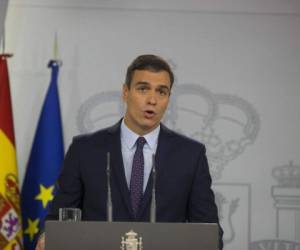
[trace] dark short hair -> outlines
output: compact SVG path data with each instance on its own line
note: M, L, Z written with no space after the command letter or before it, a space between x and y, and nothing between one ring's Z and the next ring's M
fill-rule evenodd
M155 55L148 54L146 55L141 55L136 58L129 66L127 69L126 77L125 82L129 89L130 87L133 75L135 70L148 70L153 72L157 72L164 71L168 72L170 79L171 87L171 89L174 81L174 75L170 66L164 59L160 57Z

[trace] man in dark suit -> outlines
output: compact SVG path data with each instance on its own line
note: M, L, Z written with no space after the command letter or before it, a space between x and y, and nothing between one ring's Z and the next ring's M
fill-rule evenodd
M86 135L75 137L66 155L62 172L58 181L59 188L51 206L47 219L57 219L59 207L79 207L82 211L82 219L103 221L107 220L107 180L106 163L107 152L110 152L111 164L111 171L110 178L114 221L150 221L151 192L153 184L151 176L152 160L152 155L155 155L156 177L156 218L158 222L210 222L219 223L217 210L211 185L211 180L204 145L194 140L170 130L160 123L167 108L174 79L173 73L169 65L162 58L152 55L143 55L136 58L128 68L125 83L123 87L123 99L127 106L125 116L114 126ZM43 236L38 243L37 249L43 249ZM222 250L222 230L220 227L220 234L219 246Z

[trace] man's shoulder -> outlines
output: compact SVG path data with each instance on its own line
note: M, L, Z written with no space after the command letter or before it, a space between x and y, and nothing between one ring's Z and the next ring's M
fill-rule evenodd
M170 143L172 141L178 145L190 148L199 148L203 150L205 150L205 145L201 142L180 132L176 131L173 130L169 128L162 124L161 125L161 129L162 133L170 139Z
M111 134L115 134L119 132L120 125L119 122L118 123L108 127L92 132L78 135L73 137L73 143L78 144L76 143L83 144L93 144L97 143L105 142L107 137Z

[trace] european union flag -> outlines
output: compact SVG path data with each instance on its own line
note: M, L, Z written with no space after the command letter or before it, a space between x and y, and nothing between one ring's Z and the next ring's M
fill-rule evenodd
M58 90L57 83L60 64L58 61L51 60L48 65L51 69L51 80L39 119L37 128L33 143L24 181L21 196L22 215L23 221L24 246L25 250L33 250L35 247L39 230L44 227L44 219L47 213L49 203L53 200L55 192L55 183L59 174L64 155L63 137Z

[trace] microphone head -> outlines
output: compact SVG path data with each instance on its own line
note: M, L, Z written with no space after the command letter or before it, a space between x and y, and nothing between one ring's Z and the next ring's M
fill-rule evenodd
M110 170L110 152L107 152L107 159L106 157L107 161L107 172L111 171Z

